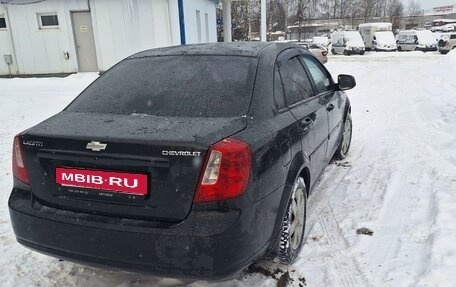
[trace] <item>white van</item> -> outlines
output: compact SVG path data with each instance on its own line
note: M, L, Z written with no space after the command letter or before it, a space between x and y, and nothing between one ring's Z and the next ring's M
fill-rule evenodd
M361 36L358 31L334 31L331 36L332 47L331 51L333 55L340 54L348 55L355 54L364 55L365 51L365 46Z
M359 31L362 37L365 44L366 50L387 51L394 51L397 49L396 42L394 35L392 31L392 23L368 23L359 25Z
M425 52L430 51L438 51L437 44L437 40L435 34L428 30L403 30L405 31L400 31L396 37L397 41L397 47L398 51L421 51Z

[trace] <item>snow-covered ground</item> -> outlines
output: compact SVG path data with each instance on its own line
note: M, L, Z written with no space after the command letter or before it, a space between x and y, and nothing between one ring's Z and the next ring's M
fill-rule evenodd
M354 137L349 157L344 161L330 164L310 199L308 214L307 242L297 262L287 269L267 262L261 262L231 281L213 283L203 282L184 282L192 286L210 285L217 286L277 286L277 279L287 270L291 276L290 286L298 286L305 281L308 286L456 286L456 52L445 56L434 53L413 52L409 53L369 53L364 56L332 56L327 66L335 76L342 73L354 75L358 82L357 88L350 92L354 125ZM16 243L9 221L7 201L12 183L10 168L12 139L15 134L61 110L89 83L96 78L96 74L78 74L66 78L28 79L0 79L0 205L0 286L166 286L183 285L180 281L124 272L112 272L57 260L28 250ZM356 230L364 227L373 231L373 235L357 235ZM271 271L274 275L263 275Z

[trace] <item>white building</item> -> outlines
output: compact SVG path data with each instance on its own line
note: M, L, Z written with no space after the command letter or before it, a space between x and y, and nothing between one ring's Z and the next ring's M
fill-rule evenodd
M71 73L81 71L105 71L119 61L136 52L157 47L195 43L216 42L216 0L0 0L0 75Z

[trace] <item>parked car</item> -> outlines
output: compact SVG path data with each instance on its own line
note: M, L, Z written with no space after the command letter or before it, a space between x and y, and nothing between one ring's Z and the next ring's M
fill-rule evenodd
M397 51L396 41L394 35L392 31L392 23L367 23L359 25L359 30L360 34L363 39L366 49L366 50L385 51Z
M373 37L374 43L375 51L387 51L385 52L397 51L397 47L395 38L394 34L390 31L382 31L380 32L376 32L374 38Z
M421 51L425 52L430 51L437 51L437 44L435 36L431 31L427 30L404 30L400 31L396 37L397 41L397 47L398 51Z
M315 43L297 42L295 42L295 43L304 48L308 49L321 63L326 64L328 60L327 55L329 54L328 53L327 49L326 49L320 45Z
M456 23L452 23L454 24L449 24L442 26L442 27L441 31L444 32L455 32L456 30Z
M316 36L314 37L313 38L313 43L319 44L320 45L326 49L327 49L331 42L328 36Z
M173 277L220 278L229 277L267 254L287 264L296 260L303 244L307 198L331 158L344 158L349 151L352 132L351 105L344 91L356 86L354 77L340 74L337 84L323 65L306 50L290 43L220 43L171 47L144 51L125 59L102 75L61 112L15 137L13 152L14 185L9 200L11 221L18 242L34 250L60 258L90 264L103 265Z
M456 33L446 33L448 34L443 34L442 33L441 38L438 43L439 48L439 52L442 54L446 54L451 51L451 50L456 48Z
M362 38L358 31L336 31L331 35L332 47L331 51L333 55L339 54L348 55L356 54L364 55L365 51L365 46Z

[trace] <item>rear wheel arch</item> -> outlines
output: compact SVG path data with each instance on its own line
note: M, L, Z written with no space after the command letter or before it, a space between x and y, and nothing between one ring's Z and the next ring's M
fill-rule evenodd
M296 179L299 175L302 169L305 167L306 163L306 157L304 156L302 152L298 152L294 157L291 162L290 167L288 171L286 182L286 184L293 185Z
M304 180L306 187L306 191L308 198L310 194L310 182L311 178L310 174L310 170L306 165L301 171L299 174L299 177L302 177Z
M276 251L280 240L280 234L283 221L293 189L294 184L299 177L303 177L306 187L306 192L308 197L310 190L310 180L311 178L309 166L309 162L308 158L302 152L298 152L293 159L288 172L287 177L279 207L277 213L273 231L271 244L269 248L269 253L271 253L266 256L269 257L275 258L276 254L273 252Z

